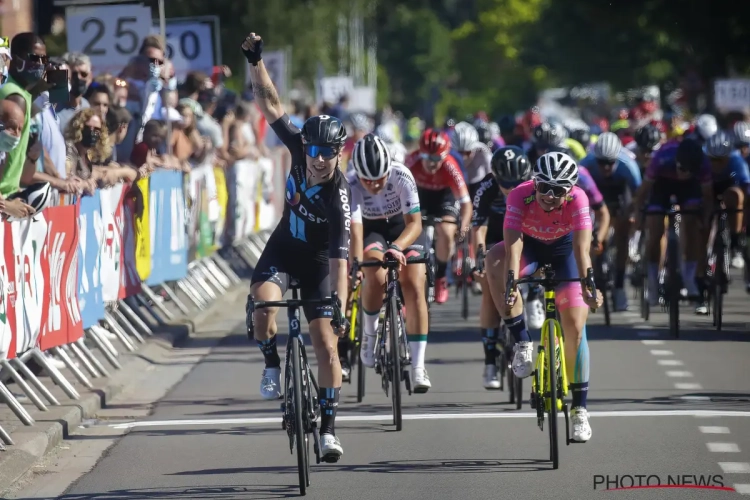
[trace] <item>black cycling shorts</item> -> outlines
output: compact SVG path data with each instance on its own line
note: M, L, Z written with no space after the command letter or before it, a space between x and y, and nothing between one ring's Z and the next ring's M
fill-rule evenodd
M504 214L491 213L488 218L487 223L487 230L485 240L485 248L488 250L497 243L504 241L504 234L503 230L504 218Z
M388 248L388 246L400 236L405 228L405 222L402 216L389 219L363 219L363 243L364 251L376 250L384 253ZM413 244L403 250L403 254L408 258L423 258L427 248L425 231L422 231L419 236Z
M467 185L468 190L469 194L470 200L474 200L474 198L477 192L481 186L484 179L480 180L480 181L470 184Z
M422 213L429 216L441 218L450 216L457 219L460 213L459 204L453 195L450 189L446 189L437 191L418 188L418 194Z
M728 189L736 186L736 184L732 178L718 181L714 181L713 186L713 192L715 196L723 195Z
M651 196L647 206L647 210L669 210L670 206L670 197L675 196L679 205L683 208L694 207L700 204L702 199L702 191L700 183L697 179L682 180L659 178L655 182L652 188Z
M621 212L631 206L632 202L632 194L630 188L624 184L615 186L611 185L606 185L599 188L610 215L613 219L620 215L630 215Z
M330 296L329 265L326 251L324 255L310 253L309 249L303 248L298 241L287 237L277 228L270 237L253 272L251 283L271 282L279 286L283 296L289 287L292 280L297 280L299 287L301 299L306 300L324 299ZM330 306L304 306L303 311L308 322L322 318L332 318L334 312Z

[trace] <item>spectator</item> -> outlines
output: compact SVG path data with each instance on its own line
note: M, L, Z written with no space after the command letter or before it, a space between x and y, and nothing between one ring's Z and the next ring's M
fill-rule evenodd
M86 191L93 193L98 176L93 165L102 165L110 156L112 147L109 141L108 131L99 114L92 109L83 109L72 118L65 132L67 153L66 166L68 176L75 176L83 180L86 184Z
M91 65L89 57L81 53L74 52L70 53L66 53L63 58L67 65L69 70L70 96L69 104L58 107L57 112L61 130L65 132L68 123L79 110L88 108L90 105L87 99L83 97L87 90L93 79Z
M103 120L106 120L106 116L110 106L110 92L106 84L94 82L90 87L86 95L86 99L88 100L89 106L97 112Z
M18 148L20 144L20 138L22 133L24 120L24 115L23 111L19 105L13 101L5 99L0 102L0 123L4 129L0 133L0 168L4 169L8 158L8 154ZM33 209L22 200L18 198L11 200L0 199L0 212L5 216L10 216L18 218L22 218L33 214Z
M132 120L132 116L126 108L118 106L113 106L108 109L106 119L106 123L113 146L116 146L122 143L126 138L128 130L128 127ZM113 147L111 157L107 160L114 162L118 162L117 149Z
M126 80L119 78L114 78L113 81L112 105L123 107L127 106L128 94L128 84Z
M182 118L182 128L184 133L189 140L191 145L191 156L188 158L198 162L202 161L206 153L207 147L205 140L200 134L197 129L194 111L192 107L186 102L178 105L177 110L180 114Z
M167 131L167 127L164 122L157 120L151 120L144 126L143 137L143 141L134 146L130 160L133 166L139 168L146 166L151 169L155 168L158 166L163 166L163 159L158 153L163 147L166 141Z

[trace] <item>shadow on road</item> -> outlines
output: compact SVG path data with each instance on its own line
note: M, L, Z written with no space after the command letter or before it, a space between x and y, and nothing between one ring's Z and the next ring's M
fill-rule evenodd
M213 486L193 487L125 489L94 493L68 494L56 498L60 500L127 500L150 499L199 499L203 500L249 498L260 500L299 497L299 490L297 486L289 486L251 485L247 486L237 485L228 485L226 486ZM50 497L27 497L19 500L54 500Z

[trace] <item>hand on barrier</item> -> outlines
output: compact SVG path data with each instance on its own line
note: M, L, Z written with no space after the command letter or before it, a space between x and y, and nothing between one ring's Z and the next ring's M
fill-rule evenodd
M29 217L35 213L34 209L29 205L19 198L11 200L0 200L0 211L3 215L3 220L6 220L10 217L22 219L23 218Z

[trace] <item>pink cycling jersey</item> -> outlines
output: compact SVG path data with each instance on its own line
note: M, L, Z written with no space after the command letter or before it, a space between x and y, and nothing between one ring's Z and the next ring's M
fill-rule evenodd
M518 230L535 239L547 243L553 242L573 231L592 229L592 224L588 198L582 189L574 186L559 209L547 212L537 203L533 180L522 183L512 190L507 197L507 209L504 221L504 229Z

